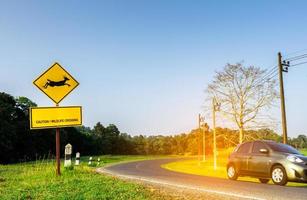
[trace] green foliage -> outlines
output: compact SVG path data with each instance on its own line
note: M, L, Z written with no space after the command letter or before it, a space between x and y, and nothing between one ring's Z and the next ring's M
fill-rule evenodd
M16 145L17 136L16 131L17 133L17 126L14 125L18 123L18 117L19 119L18 113L19 113L15 106L16 103L13 97L5 93L0 93L0 150L1 148L0 155L0 159L3 160L8 160L10 161L12 156L16 156L11 152L13 152Z
M187 134L179 134L172 136L164 136L160 135L154 136L147 136L141 135L133 137L125 133L120 133L117 127L113 124L105 126L99 122L92 128L83 126L76 128L63 128L60 133L61 137L61 152L64 152L65 144L70 143L73 147L73 156L76 152L80 152L82 156L87 155L115 154L116 155L133 155L137 154L146 155L167 155L171 154L178 155L196 155L198 152L199 137L200 131L196 129ZM19 97L15 100L11 95L4 93L0 93L0 163L7 163L18 162L41 159L55 155L55 132L53 129L33 130L29 130L29 116L28 111L30 106L38 106L29 99L25 97ZM239 131L230 129L217 127L217 147L221 149L235 147L239 142ZM282 137L270 129L262 129L258 130L245 130L245 141L262 139L282 142ZM289 139L289 143L296 148L307 148L307 137L300 134L297 138ZM206 154L212 154L213 134L211 131L206 134Z
M307 156L307 149L300 149L300 151L303 155Z
M20 109L26 113L28 113L28 109L31 107L37 107L37 104L32 101L26 97L21 97L23 96L16 98L16 104L17 102L16 106L20 108Z
M302 149L307 148L307 136L305 135L300 135L296 138L292 138L292 140L290 137L289 143L296 148Z

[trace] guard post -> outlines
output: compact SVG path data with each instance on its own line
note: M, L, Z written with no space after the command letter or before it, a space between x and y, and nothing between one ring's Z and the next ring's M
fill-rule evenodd
M80 165L80 154L78 151L76 154L75 166L76 164L77 166Z
M89 159L88 165L91 166L93 161L93 158L91 156Z
M72 166L71 156L72 154L72 146L71 144L67 144L65 147L65 154L64 167L68 167L68 168Z

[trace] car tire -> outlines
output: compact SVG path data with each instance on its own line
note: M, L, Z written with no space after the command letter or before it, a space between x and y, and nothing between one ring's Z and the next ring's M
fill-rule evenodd
M264 184L267 184L268 183L270 179L259 178L259 181Z
M233 164L229 164L227 168L227 175L229 179L233 180L237 180L238 176L238 174L234 165Z
M271 176L272 180L274 183L274 184L278 185L282 185L282 186L287 184L288 180L286 172L283 166L279 165L277 165L273 167L271 171Z

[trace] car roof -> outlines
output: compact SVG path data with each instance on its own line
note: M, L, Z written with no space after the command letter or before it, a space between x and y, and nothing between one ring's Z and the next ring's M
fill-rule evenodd
M257 140L253 141L247 141L241 144L248 143L260 142L269 143L277 143L277 142L270 140Z

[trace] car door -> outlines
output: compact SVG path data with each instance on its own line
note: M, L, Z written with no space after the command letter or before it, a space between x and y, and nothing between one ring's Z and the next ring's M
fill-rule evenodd
M250 153L252 144L251 142L247 142L243 144L242 144L237 151L236 154L235 158L236 158L237 167L240 172L240 173L244 173L248 171L248 160L251 155Z
M262 142L261 141L257 141L253 143L253 145L251 155L248 162L248 170L249 172L261 175L267 175L269 174L270 166L271 159L269 153L269 148ZM267 149L268 151L268 152L260 152L260 149Z

